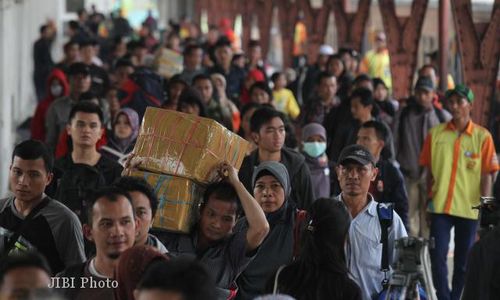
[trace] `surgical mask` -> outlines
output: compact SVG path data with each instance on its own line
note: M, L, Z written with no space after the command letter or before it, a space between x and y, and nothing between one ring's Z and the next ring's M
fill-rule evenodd
M58 84L53 84L55 85L51 85L50 90L51 90L51 94L56 97L61 96L63 88L62 86Z
M303 143L303 149L305 153L314 158L316 158L322 155L326 150L326 143L324 142L307 142Z

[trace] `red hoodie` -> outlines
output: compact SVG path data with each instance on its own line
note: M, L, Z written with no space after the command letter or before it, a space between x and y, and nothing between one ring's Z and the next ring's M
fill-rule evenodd
M61 69L54 68L48 78L47 82L47 86L48 96L44 99L38 104L31 122L31 137L40 141L45 142L46 133L45 126L45 119L47 111L50 105L56 98L51 92L50 87L54 80L58 79L61 84L63 88L62 94L59 96L61 97L69 95L69 83L67 78L65 74Z

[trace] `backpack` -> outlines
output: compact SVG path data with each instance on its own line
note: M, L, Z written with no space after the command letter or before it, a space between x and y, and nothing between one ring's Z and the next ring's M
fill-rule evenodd
M62 175L58 183L56 194L55 198L66 206L77 215L82 223L86 223L86 210L89 197L94 190L106 185L106 181L100 171L95 167L84 164L72 164Z
M159 75L147 68L138 68L123 85L120 91L121 96L120 99L120 107L128 107L135 110L138 114L141 120L148 106L156 107L160 107L163 102L164 94L163 83L164 79Z

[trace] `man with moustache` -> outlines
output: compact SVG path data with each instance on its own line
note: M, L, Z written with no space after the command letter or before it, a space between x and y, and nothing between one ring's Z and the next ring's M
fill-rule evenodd
M83 230L86 238L95 244L97 254L83 263L69 267L56 277L63 278L74 278L74 286L61 291L67 299L84 300L88 299L97 300L113 299L113 288L117 288L116 281L112 280L116 264L121 253L134 245L137 225L132 200L127 193L116 187L106 187L97 191L89 201L89 205L87 209L87 224L84 224Z

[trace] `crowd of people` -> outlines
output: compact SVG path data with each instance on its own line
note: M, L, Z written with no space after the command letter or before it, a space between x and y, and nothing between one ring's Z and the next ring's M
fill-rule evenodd
M34 47L35 83L38 104L31 122L31 138L15 146L9 175L12 195L0 201L0 297L50 296L56 299L146 299L373 299L386 288L390 270L381 265L385 254L391 266L396 260L395 241L409 235L436 241L430 252L433 282L438 299L460 299L464 285L474 286L474 276L466 276L467 257L478 230L478 213L471 208L479 204L480 196L500 195L500 182L494 183L499 166L493 135L470 119L474 93L464 84L453 84L448 91L439 91L435 65L430 64L420 67L412 95L407 99L392 99L388 52L384 33L376 33L376 47L361 58L353 49L320 46L316 62L276 71L265 61L259 41L251 40L246 53L237 48L234 34L224 19L203 37L196 26L186 21L173 25L158 38L157 22L150 14L137 32L119 12L110 19L93 9L90 14L81 9L77 20L69 22L68 40L64 45L64 57L56 63L50 53L56 27L50 22L42 26ZM133 151L146 106L154 106L213 119L249 142L248 152L239 170L224 162L215 169L218 179L206 187L197 219L189 234L168 232L152 227L159 202L151 186L142 178L127 176L134 167L127 158ZM182 72L168 76L160 75L162 51L170 51L182 57ZM455 228L453 280L449 287L447 263L451 228ZM395 212L386 227L380 216L381 204L391 204Z

